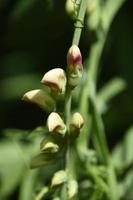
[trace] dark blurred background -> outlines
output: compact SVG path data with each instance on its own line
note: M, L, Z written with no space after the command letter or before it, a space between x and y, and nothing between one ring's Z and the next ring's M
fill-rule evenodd
M0 127L1 131L6 128L32 129L44 123L43 111L35 106L27 104L21 101L23 94L29 90L34 89L41 88L40 80L46 71L54 67L61 67L65 68L66 64L66 54L71 42L73 34L73 21L67 13L65 9L65 0L60 0L56 1L52 0L25 0L21 1L17 0L0 0L0 87ZM102 57L101 64L101 73L99 77L99 89L108 81L114 77L121 77L125 79L127 83L127 89L117 97L110 103L110 108L104 117L105 125L108 134L110 146L113 145L122 138L124 133L132 123L133 119L133 66L133 15L132 2L131 0L127 0L118 13L113 22L108 36ZM92 34L88 30L84 29L81 40L80 45L84 60L88 54Z

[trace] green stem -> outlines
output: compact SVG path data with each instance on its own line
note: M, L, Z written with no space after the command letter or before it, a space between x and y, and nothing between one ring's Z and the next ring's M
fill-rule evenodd
M76 174L75 173L73 169L74 164L74 160L75 160L73 157L74 153L72 153L74 149L72 148L74 148L71 143L69 136L70 135L69 128L71 113L71 107L72 91L69 87L68 85L67 88L65 100L65 109L64 107L65 122L67 126L67 143L66 160L66 169L69 170L72 175ZM87 9L88 0L81 0L79 8L79 10L75 25L75 29L73 37L72 44L74 44L78 46L79 44L80 39L83 26L83 23L85 15L86 7Z
M95 43L93 43L91 47L88 61L86 65L88 69L87 72L87 81L86 86L85 84L82 91L81 98L79 108L80 111L83 115L85 121L88 121L89 117L88 115L89 111L89 103L88 104L90 93L91 93L95 92L96 88L96 83L97 79L98 69L101 57L106 39L111 23L114 17L119 9L125 1L126 0L117 0L117 2L114 2L110 0L105 3L105 9L103 9L103 23L102 25L103 29L102 31L96 30L97 40ZM89 137L90 139L90 131L86 131L87 129L88 124L85 124L82 134L79 141L78 140L79 145L78 143L79 148L81 146L84 148L86 148L88 140ZM88 108L88 109L84 109L84 106L82 105L87 105L86 108ZM108 14L107 12L108 9Z
M109 161L108 169L107 167L108 175L108 184L110 188L110 200L118 200L119 199L118 194L118 188L116 176L115 170L111 159Z
M92 177L94 181L97 185L100 190L104 192L108 195L109 193L109 188L106 182L99 176L99 172L97 168L90 165L89 167L87 164L86 169L88 173L88 175Z
M65 105L64 109L65 121L67 127L69 130L69 125L71 113L71 99L72 97L71 90L67 87L65 99Z
M97 111L95 103L96 93L97 77L100 60L103 50L107 35L111 22L111 21L115 15L117 9L113 9L116 10L110 14L109 18L110 19L105 21L108 22L103 24L106 25L104 29L104 32L97 30L97 40L94 44L93 42L90 52L90 54L87 65L88 69L87 75L88 75L86 84L83 88L81 96L80 105L79 104L80 112L84 114L83 115L85 122L89 121L90 112L89 111L89 98L91 98L94 108L93 106L93 111L92 115L95 125L97 141L99 142L99 146L101 150L103 156L103 160L107 167L108 171L108 183L110 187L110 192L111 194L110 199L112 200L116 200L118 199L117 190L117 184L116 177L114 169L112 162L110 158L108 147L106 140L103 124L102 119L98 112ZM78 149L85 148L87 152L88 138L90 138L90 131L87 130L87 126L90 124L85 124L85 128L84 128L80 138L79 137L78 144ZM114 7L116 4L116 8L124 2L124 0L119 0L119 3L117 4L114 3ZM104 13L108 14L105 11L107 10L105 9ZM86 110L85 107L85 106L82 105L86 105ZM91 130L90 127L89 130Z
M109 154L109 151L105 135L104 125L100 114L98 113L97 108L95 102L95 100L92 100L92 112L94 123L95 131L97 139L98 142L101 150L103 161L107 167L108 177L108 184L110 188L110 197L109 195L110 200L118 200L118 199L117 182L114 167Z
M116 13L117 7L119 8L123 1L125 0L119 0L119 3L117 4L116 5L115 11L112 11L109 17L108 16L104 19L108 19L106 21L106 29L102 30L97 30L96 33L97 37L97 41L96 42L92 44L89 57L87 64L86 64L88 68L87 73L87 82L83 89L81 97L80 106L79 105L81 112L85 113L85 117L89 116L87 114L88 110L86 108L86 112L84 112L85 110L83 107L83 105L89 104L88 103L89 96L94 94L96 89L96 85L97 79L98 69L101 57L106 39L108 31L110 27L111 21ZM84 140L81 141L85 144L82 145L85 145L87 140L88 135L84 136L85 132L83 135L82 133ZM107 3L107 5L105 4L107 7L108 5ZM83 112L82 110L83 108Z
M78 148L82 147L83 148L87 150L88 143L90 136L91 131L87 131L89 126L89 130L91 130L91 124L89 110L89 96L94 96L96 88L96 80L99 63L104 45L105 41L105 37L104 39L99 36L97 41L93 44L92 45L90 52L90 55L87 64L86 64L88 68L87 75L87 81L82 90L82 92L79 106L79 110L80 112L83 116L85 123L85 124L79 139L78 142Z
M109 163L109 151L108 146L106 140L104 127L102 119L97 110L97 109L96 105L95 100L93 100L91 101L92 107L92 113L94 125L95 130L94 131L96 132L96 136L100 145L103 159L103 161L105 164L106 165L110 164Z
M78 15L76 19L75 28L73 39L72 44L74 44L78 46L79 44L80 39L83 26L84 22L85 12L87 7L88 1L89 0L81 0L81 3L80 3Z

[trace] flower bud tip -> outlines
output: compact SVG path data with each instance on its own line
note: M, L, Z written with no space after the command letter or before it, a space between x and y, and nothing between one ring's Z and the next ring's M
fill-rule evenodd
M66 130L66 127L63 121L59 115L58 113L53 112L48 116L47 125L50 132L57 132L63 134L65 134Z
M51 96L46 92L40 89L37 89L29 91L27 93L26 92L22 98L22 100L32 103L36 104L40 107L47 111L53 110L55 107L55 102Z
M70 126L76 129L81 129L83 127L84 123L83 117L82 117L80 113L77 112L73 114L70 124Z
M69 50L67 56L67 65L70 66L74 66L74 67L78 65L82 65L82 56L79 48L77 47L79 46L73 45L72 45Z
M57 68L53 69L49 71L46 73L41 81L41 83L42 83L48 86L54 90L57 91L61 92L59 93L63 93L65 92L66 82L66 76L64 70L60 68Z

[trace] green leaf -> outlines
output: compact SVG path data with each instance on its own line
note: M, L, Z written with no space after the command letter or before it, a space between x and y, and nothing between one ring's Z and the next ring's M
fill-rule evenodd
M119 10L126 0L119 0L111 1L113 0L108 0L108 2L107 0L103 9L102 16L102 25L105 30L108 29L108 28L110 25L115 16L118 12Z
M24 172L25 168L25 164L22 158L17 150L15 145L14 144L14 143L7 141L2 141L0 144L0 180L1 184L0 191L0 195L1 199L3 199L11 194L12 192L20 182Z
M21 182L24 174L27 173L27 169L29 172L29 164L30 158L38 152L39 152L39 148L40 142L42 138L42 133L44 138L45 129L43 128L39 128L39 127L32 131L31 135L26 131L14 129L5 129L4 133L6 137L1 143L0 141L0 181L1 185L0 190L0 197L3 199L9 196ZM27 139L27 142L30 138L31 139L29 143L26 142Z
M50 154L52 153L42 153L36 156L31 159L30 168L33 169L41 167L47 164L50 164L52 162L57 161L58 155L58 153Z
M122 199L131 200L133 197L133 170L129 172L123 181L120 182L119 191L120 189L120 196Z
M133 147L132 149L133 143L132 145L133 141L133 127L131 127L126 133L126 134L122 142L117 145L113 151L112 156L113 161L116 166L120 166L123 167L129 165L133 162Z
M121 78L116 78L112 80L107 83L99 92L97 96L97 103L98 109L102 114L105 110L106 112L108 102L111 100L126 88L126 82Z
M29 200L34 198L34 190L35 192L34 186L36 178L37 171L29 171L29 170L25 173L20 189L19 200Z
M116 168L121 179L120 178L121 182L119 184L119 192L120 196L124 199L132 199L133 195L133 189L132 191L133 185L133 150L132 146L133 138L133 127L131 127L126 133L126 134L122 142L117 145L113 151L112 155L112 159L114 163L114 165L118 168Z

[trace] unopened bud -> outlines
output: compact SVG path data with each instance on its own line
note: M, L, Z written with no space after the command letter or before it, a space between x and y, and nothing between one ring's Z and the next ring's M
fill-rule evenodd
M49 71L46 73L41 81L41 83L42 83L48 86L54 90L60 92L58 93L63 93L65 92L66 84L66 76L64 70L60 68L56 68L54 69L53 69Z
M59 147L50 137L47 141L47 139L42 140L41 144L40 145L40 150L44 153L57 153L59 151Z
M51 184L52 188L53 186L57 186L64 183L66 180L67 179L67 175L65 171L63 170L59 170L61 171L56 172L53 177L52 180Z
M73 179L74 180L70 180L68 183L68 198L71 199L78 193L78 185L77 181Z
M75 67L76 69L77 65L82 65L82 56L79 48L77 47L79 46L73 45L72 45L69 50L67 56L67 64L68 66L72 66L74 68Z
M65 6L66 12L70 15L72 16L74 12L74 6L72 1L71 0L67 0Z
M102 19L103 19L102 23L104 27L104 18L101 19L101 6L99 0L92 0L88 3L87 14L89 15L87 24L88 24L89 29L93 31L97 30L97 28L99 27L99 23L100 24Z
M76 133L77 135L82 127L83 127L84 123L83 117L82 117L80 113L77 112L73 114L70 124L70 132L72 133Z
M56 197L52 200L61 200L60 197Z
M52 112L48 117L47 124L49 132L56 132L64 135L66 131L66 127L62 119L59 115L58 113Z
M50 111L54 110L55 106L55 102L51 96L46 92L40 89L34 89L36 90L32 90L24 94L24 97L23 95L22 100L32 103L36 104L43 109L49 112Z
M80 113L77 112L73 114L71 122L71 125L78 129L81 129L83 127L84 123L83 117L82 117Z
M87 11L86 9L87 15L91 15L95 10L98 2L96 1L98 0L91 0L88 2Z
M79 83L82 77L83 73L82 57L81 53L78 47L79 46L73 45L72 46L69 50L67 56L68 73L68 83L72 88L76 87Z

